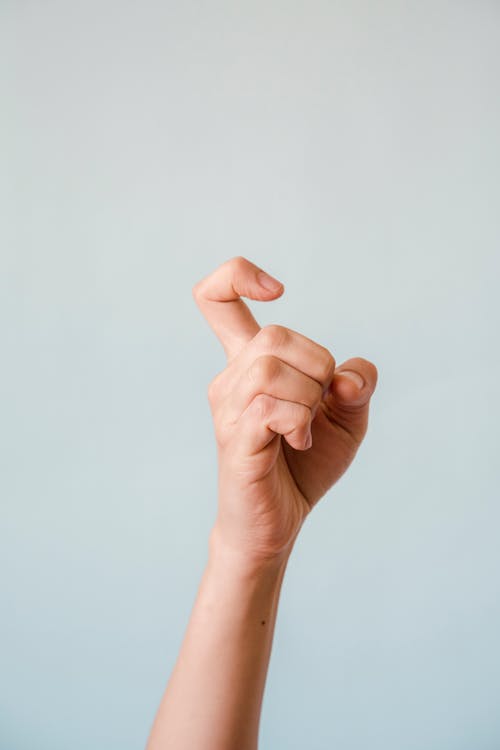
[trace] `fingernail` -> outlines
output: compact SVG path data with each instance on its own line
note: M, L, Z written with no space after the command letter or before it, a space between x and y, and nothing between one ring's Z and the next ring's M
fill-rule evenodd
M259 271L258 278L259 284L267 290L276 292L283 284L273 277L263 271Z
M337 373L350 379L360 390L364 387L365 383L364 379L362 377L359 373L352 371L348 370L344 370Z
M306 450L312 447L312 433L310 429L309 434L309 435L306 442L305 447Z

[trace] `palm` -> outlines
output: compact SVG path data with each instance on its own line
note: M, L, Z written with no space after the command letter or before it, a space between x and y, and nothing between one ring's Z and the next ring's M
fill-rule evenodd
M322 402L312 424L313 444L309 451L297 450L290 446L283 437L278 435L261 451L250 458L239 474L241 484L238 488L240 510L244 516L244 529L257 530L258 537L251 540L265 554L275 554L288 547L295 538L310 510L341 476L352 462L366 429L366 417L361 418L352 434L336 421L326 402ZM224 459L220 464L224 472ZM220 505L224 507L224 497Z

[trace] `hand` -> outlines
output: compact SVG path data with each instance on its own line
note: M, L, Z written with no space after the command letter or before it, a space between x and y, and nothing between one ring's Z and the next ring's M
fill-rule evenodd
M370 361L353 357L337 367L333 356L327 349L302 335L285 327L272 325L261 328L240 296L262 301L274 299L283 294L283 285L277 282L267 288L261 284L261 269L243 257L236 257L226 262L192 288L194 299L224 347L229 364L209 383L208 396L214 423L219 465L218 494L218 512L211 539L238 557L258 562L279 559L287 556L304 521L311 509L346 470L354 458L367 430L369 401L377 383L377 369Z

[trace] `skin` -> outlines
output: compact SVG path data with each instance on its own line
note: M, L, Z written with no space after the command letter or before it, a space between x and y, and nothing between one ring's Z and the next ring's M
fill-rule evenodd
M283 294L283 284L268 288L261 285L262 269L240 255L225 262L193 287L193 298L221 343L227 356L227 366L208 385L208 398L213 418L218 458L218 510L208 545L208 559L178 657L156 715L146 750L255 750L258 745L259 722L282 581L295 540L308 514L350 465L367 431L370 399L377 384L376 366L364 358L354 357L337 366L333 355L325 347L286 327L273 325L261 328L241 297L262 301L274 300Z

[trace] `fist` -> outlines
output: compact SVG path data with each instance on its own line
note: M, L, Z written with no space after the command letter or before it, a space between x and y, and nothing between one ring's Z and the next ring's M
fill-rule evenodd
M275 299L283 294L284 286L243 257L235 257L193 286L193 297L223 346L227 357L227 366L208 385L208 397L213 419L218 457L218 511L211 537L211 545L222 546L234 556L255 563L279 560L288 555L306 517L313 507L350 465L367 430L369 401L377 382L377 367L363 358L353 358L337 367L333 354L328 349L297 332L282 326L272 325L261 328L241 297L263 301Z

